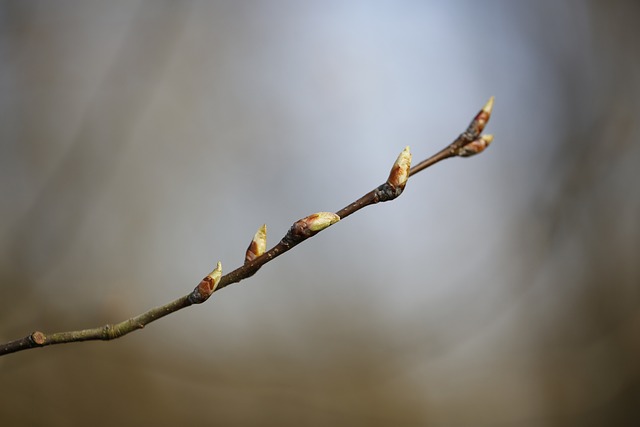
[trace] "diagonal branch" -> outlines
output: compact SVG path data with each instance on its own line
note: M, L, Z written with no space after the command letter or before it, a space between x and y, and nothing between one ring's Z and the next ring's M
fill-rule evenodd
M493 135L482 135L483 130L490 118L495 98L491 98L473 119L467 129L450 144L434 155L410 168L411 156L408 146L401 152L393 166L387 181L347 206L335 213L321 212L308 216L295 222L279 243L267 251L266 246L266 226L262 226L255 235L247 251L244 264L229 273L222 275L221 263L195 287L192 292L171 302L116 324L109 324L91 329L47 334L43 332L36 331L20 339L0 344L0 356L28 349L56 344L93 340L112 340L144 327L148 324L172 313L195 304L202 304L216 291L254 275L262 266L328 227L367 206L382 202L393 200L402 194L409 177L441 161L451 157L468 157L482 152L493 140Z

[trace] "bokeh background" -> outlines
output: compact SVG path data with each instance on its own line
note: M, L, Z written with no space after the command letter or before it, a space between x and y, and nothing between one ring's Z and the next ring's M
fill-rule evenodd
M0 5L0 341L10 341L37 329L51 332L86 328L122 320L187 293L221 260L227 272L239 265L252 234L263 222L268 224L270 243L277 243L293 221L317 211L336 211L385 180L392 162L406 144L418 162L453 140L491 95L497 96L494 116L486 132L496 134L493 146L478 158L449 160L412 178L400 199L363 210L264 267L255 277L217 293L207 304L184 310L116 341L80 343L27 351L0 358L0 412L3 425L47 425L404 426L640 426L640 35L640 3L632 1L502 2L340 1L1 1Z

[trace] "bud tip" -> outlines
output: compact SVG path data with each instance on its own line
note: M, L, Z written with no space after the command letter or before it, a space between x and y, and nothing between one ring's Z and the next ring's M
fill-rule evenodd
M207 275L216 282L216 286L222 274L222 266L220 261L218 261L216 267L212 272Z
M487 135L481 135L480 139L484 141L487 147L488 146L492 143L492 142L494 138L494 135L490 134L485 134Z
M494 96L491 96L489 100L487 102L482 109L482 111L490 115L492 112L493 107L494 103Z

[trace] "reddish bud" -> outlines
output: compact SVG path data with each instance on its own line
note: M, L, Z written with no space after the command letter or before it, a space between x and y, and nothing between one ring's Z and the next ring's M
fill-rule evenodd
M491 114L493 109L494 101L493 95L489 100L475 117L469 127L469 128L474 130L476 135L481 133L484 129L491 116Z
M266 252L266 224L261 226L255 234L246 252L245 259L245 264L249 263L260 256Z
M339 221L340 218L337 214L329 212L318 212L297 221L291 227L290 233L297 238L307 238Z
M479 138L464 146L459 149L457 155L463 157L469 157L480 153L486 149L490 145L493 140L493 135L481 135Z
M400 153L391 169L389 177L387 183L394 188L404 189L405 186L408 179L412 156L410 152L410 147L408 146Z
M216 268L204 278L202 280L196 288L201 296L205 300L214 292L218 285L222 276L222 269L221 262L218 262Z

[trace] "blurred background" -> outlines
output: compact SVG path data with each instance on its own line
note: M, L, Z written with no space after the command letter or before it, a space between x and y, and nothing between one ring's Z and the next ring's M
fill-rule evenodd
M639 3L634 1L586 2L257 1L1 1L0 5L0 342L10 341L37 329L49 332L87 328L122 320L188 293L220 260L227 272L240 265L255 229L266 222L270 245L278 242L293 221L317 211L336 211L384 181L399 151L410 144L416 164L454 139L492 94L497 100L488 132L496 135L493 145L479 157L449 160L411 178L401 199L365 209L264 267L255 277L220 291L206 304L186 309L116 341L79 343L20 352L0 358L0 412L4 425L67 425L384 426L640 426L640 107Z

